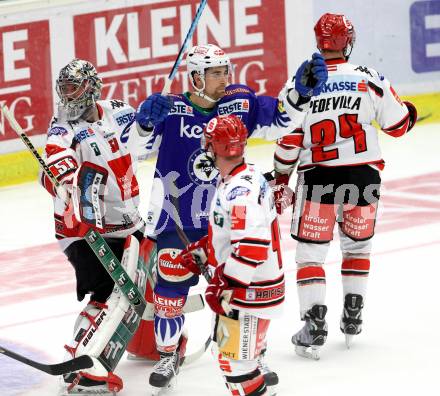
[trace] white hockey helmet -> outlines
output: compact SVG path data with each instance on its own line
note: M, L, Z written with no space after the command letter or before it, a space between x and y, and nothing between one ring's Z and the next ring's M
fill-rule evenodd
M194 77L194 72L200 76L204 85L205 81L205 70L208 68L222 66L227 66L230 73L231 71L231 64L230 59L222 49L215 45L211 44L204 45L193 46L188 53L186 59L188 76L194 88L199 91L200 89L195 86Z
M94 105L101 95L102 85L102 81L93 65L87 61L79 59L74 59L61 69L56 84L56 90L60 100L59 109L68 121L73 121L81 117L87 109Z

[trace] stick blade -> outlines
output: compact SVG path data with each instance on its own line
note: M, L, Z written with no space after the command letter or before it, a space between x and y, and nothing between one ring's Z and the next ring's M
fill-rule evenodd
M72 372L89 368L93 367L93 361L90 356L86 355L80 356L76 358L60 363L56 364L46 364L40 363L25 357L10 350L6 348L0 346L0 353L13 359L21 362L36 369L47 373L48 374L56 376L66 374Z

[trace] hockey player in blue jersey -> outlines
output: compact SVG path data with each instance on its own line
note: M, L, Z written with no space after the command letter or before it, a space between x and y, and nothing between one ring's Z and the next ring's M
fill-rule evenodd
M241 118L251 136L274 140L289 133L300 125L304 117L304 110L313 95L318 95L327 78L327 69L322 56L314 53L312 60L303 62L295 75L280 92L278 99L268 96L257 96L253 90L246 85L228 84L232 66L229 57L217 46L210 44L192 47L186 58L189 79L195 90L178 95L172 94L165 96L153 94L140 105L135 120L151 134L150 140L151 150L157 152L157 161L149 211L146 217L149 229L148 236L157 240L157 281L154 291L155 317L154 326L156 343L160 358L150 377L150 385L158 389L168 386L171 379L177 374L179 366L179 351L185 319L182 310L190 287L198 283L198 277L174 260L185 247L177 235L176 224L183 229L191 241L197 241L207 233L210 202L215 191L215 183L218 172L202 148L200 142L204 127L210 119L219 115L234 114ZM173 205L177 202L177 211Z

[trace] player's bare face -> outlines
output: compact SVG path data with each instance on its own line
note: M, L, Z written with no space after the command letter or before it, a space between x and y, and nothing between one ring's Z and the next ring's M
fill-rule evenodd
M210 97L215 100L222 98L225 94L225 89L229 84L229 80L230 74L227 66L219 66L206 69L205 74L205 93Z

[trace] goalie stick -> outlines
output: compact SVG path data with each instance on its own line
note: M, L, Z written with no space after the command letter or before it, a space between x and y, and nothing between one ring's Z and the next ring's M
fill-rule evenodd
M57 192L57 193L64 202L68 202L68 194L66 190L58 181L52 172L38 152L35 147L30 140L16 120L14 116L6 105L2 103L1 108L6 118L9 122L12 128L21 139L33 156L40 164L44 172L49 178L55 187Z
M34 361L24 356L14 352L4 347L0 346L0 353L13 359L39 370L51 375L57 376L80 370L91 368L93 366L93 362L90 356L84 355L78 357L61 363L53 364L46 364Z

